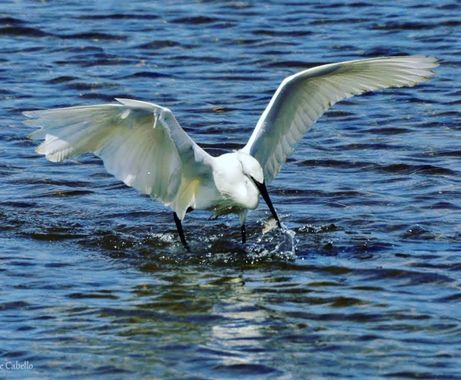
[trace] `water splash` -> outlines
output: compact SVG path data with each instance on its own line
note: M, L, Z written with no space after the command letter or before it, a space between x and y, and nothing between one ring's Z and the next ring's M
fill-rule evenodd
M296 245L295 232L282 223L282 228L278 228L275 219L271 218L264 223L262 234L255 243L248 245L248 256L255 262L259 262L265 260L273 261L286 260L295 260L296 256Z

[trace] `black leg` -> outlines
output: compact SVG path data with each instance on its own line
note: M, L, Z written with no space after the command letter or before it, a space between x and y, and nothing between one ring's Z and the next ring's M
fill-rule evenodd
M246 229L245 224L242 224L241 227L242 243L246 243Z
M189 246L186 241L181 221L178 217L176 213L174 211L174 218L176 225L177 229L181 242L186 249L189 250Z
M272 215L275 219L279 228L281 228L281 223L271 201L264 182L260 183L253 179L254 182L260 192L262 196L269 208L272 214Z

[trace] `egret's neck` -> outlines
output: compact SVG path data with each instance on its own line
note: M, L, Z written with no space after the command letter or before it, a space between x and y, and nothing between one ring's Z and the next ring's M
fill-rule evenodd
M257 208L259 196L259 191L250 177L245 171L241 160L242 155L249 156L245 153L241 152L232 152L215 158L213 168L213 173L215 184L222 198L223 203L229 204L229 207L234 207L238 209L252 209Z

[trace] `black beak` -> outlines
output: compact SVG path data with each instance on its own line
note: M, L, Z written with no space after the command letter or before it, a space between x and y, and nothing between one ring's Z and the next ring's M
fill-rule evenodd
M252 179L259 191L265 201L277 223L278 227L281 228L281 224L277 214L274 208L268 193L267 190L265 183L261 183L252 178Z

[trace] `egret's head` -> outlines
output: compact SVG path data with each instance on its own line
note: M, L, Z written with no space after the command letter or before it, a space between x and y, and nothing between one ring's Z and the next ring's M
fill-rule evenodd
M264 182L264 177L262 168L258 161L252 156L246 153L240 151L238 154L238 158L242 166L243 173L251 179L261 184Z

